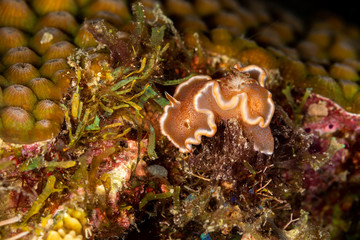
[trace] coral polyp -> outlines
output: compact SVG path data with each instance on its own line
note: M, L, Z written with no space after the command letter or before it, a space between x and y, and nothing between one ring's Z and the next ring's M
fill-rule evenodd
M79 30L74 40L74 42L78 47L83 48L87 48L94 47L98 45L98 43L95 39L93 35L87 30L86 25L82 25Z
M49 80L45 78L34 78L26 85L28 85L30 89L34 92L38 99L42 100L46 99L55 100L60 100L61 98L61 94L60 89L58 89L54 83Z
M130 18L130 14L128 9L124 1L108 0L95 0L88 6L83 11L85 16L88 17L94 16L97 12L102 11L107 11L115 14L126 20Z
M76 78L74 71L70 69L62 69L57 71L52 75L51 79L55 84L63 93L67 92L67 91L69 88L72 80Z
M31 89L22 85L12 85L4 89L3 94L3 103L7 106L20 107L28 111L32 111L37 101L37 99L35 95L32 91Z
M278 68L279 64L275 57L270 53L261 48L257 47L253 48L251 48L245 49L241 51L240 52L238 56L239 60L247 64L254 64L266 69L273 69Z
M16 142L21 143L26 143L31 142L31 138L30 133L34 126L35 120L33 116L28 112L22 108L18 107L7 107L1 111L1 115L2 125L1 134L5 139Z
M5 69L4 75L7 81L11 84L22 84L24 85L28 83L31 79L35 78L40 77L40 74L38 70L32 64L28 63L18 63L11 65L6 71Z
M57 11L66 11L74 15L76 14L78 9L76 4L74 0L53 1L51 2L43 0L33 0L32 2L32 6L36 12L40 15L45 15L45 14Z
M69 38L67 35L57 28L51 27L44 27L35 34L30 41L29 44L38 54L43 55L52 45L53 44L57 42L69 40Z
M0 26L13 27L29 32L33 32L32 31L36 22L36 16L33 11L29 7L25 1L21 0L2 0L0 3Z
M45 119L39 121L38 122L37 120L31 132L32 138L31 140L34 141L43 141L54 138L55 137L59 134L60 130L60 124L57 122Z
M64 118L64 113L60 107L60 106L53 102L54 101L49 100L45 99L47 100L43 100L39 101L35 108L33 112L34 115L37 120L44 120L42 119L52 120L56 122L60 125L63 122Z
M67 65L67 60L63 58L54 58L56 59L51 59L43 63L43 64L39 69L41 76L48 78L52 78L52 77L57 71L70 68L69 67L68 63ZM49 54L51 57L51 54L57 54L53 52ZM58 47L54 47L57 49L58 49ZM56 51L55 48L54 51ZM47 54L43 55L46 56L46 55Z
M64 58L65 59L69 56L73 54L74 54L75 48L76 47L72 44L66 41L61 41L54 44L44 53L43 58L43 62L45 62L52 59Z
M1 39L0 40L0 52L1 56L3 54L12 48L24 46L27 46L27 39L24 33L18 29L17 28L9 27L1 27L0 30Z
M28 63L38 67L41 63L41 60L39 56L33 51L27 47L19 47L15 48L12 48L5 53L2 59L3 64L7 67L17 63Z
M51 27L59 29L64 32L73 35L75 35L78 29L78 24L76 20L73 15L66 11L53 11L55 12L50 12L41 18L36 25L35 30L36 31L38 31L45 27Z

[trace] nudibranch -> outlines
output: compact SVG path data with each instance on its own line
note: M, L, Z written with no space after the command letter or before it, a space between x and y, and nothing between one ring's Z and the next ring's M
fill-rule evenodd
M251 65L243 67L237 64L234 67L234 74L215 80L206 75L193 76L186 81L182 83L177 87L173 96L166 93L166 96L170 103L170 105L165 106L163 115L160 120L161 132L182 152L190 152L192 149L192 144L197 145L201 143L201 136L213 137L217 130L216 122L233 118L237 119L243 128L245 134L254 144L254 149L268 155L272 154L274 150L274 140L269 125L273 116L275 108L271 93L265 87L266 74L263 69L255 65Z

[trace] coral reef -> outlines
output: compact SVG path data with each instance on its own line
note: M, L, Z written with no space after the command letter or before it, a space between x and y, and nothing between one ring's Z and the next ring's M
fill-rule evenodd
M257 0L160 0L127 1L123 0L0 0L0 239L243 239L359 239L360 122L359 28L331 14L312 19L301 19L280 6Z

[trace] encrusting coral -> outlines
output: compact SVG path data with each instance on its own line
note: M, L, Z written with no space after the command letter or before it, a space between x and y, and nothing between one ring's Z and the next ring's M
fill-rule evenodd
M235 65L235 74L218 80L214 80L209 76L202 75L193 77L178 86L173 97L168 94L166 95L171 104L164 108L164 113L160 121L161 131L176 146L183 152L187 152L191 151L191 144L200 144L202 136L212 137L217 131L216 121L234 118L238 119L241 123L247 136L254 142L254 149L268 155L272 154L274 150L274 140L269 125L272 117L274 113L275 107L271 97L271 93L264 88L266 75L263 69L254 65L250 65L246 67L240 67L240 65Z

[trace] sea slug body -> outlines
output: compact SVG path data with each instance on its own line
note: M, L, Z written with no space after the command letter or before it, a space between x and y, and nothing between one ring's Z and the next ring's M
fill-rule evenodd
M162 133L182 152L190 152L192 148L192 144L197 145L201 143L201 136L212 137L216 133L217 129L216 123L220 120L226 120L232 118L237 119L241 124L247 137L254 143L254 149L268 155L272 154L274 150L274 140L269 126L275 109L271 93L264 87L266 75L263 69L254 65L250 65L245 67L241 67L237 64L234 68L235 73L221 79L213 80L210 76L202 75L192 77L177 87L173 97L168 94L166 96L170 102L170 105L165 106L163 115L160 120L160 125Z

